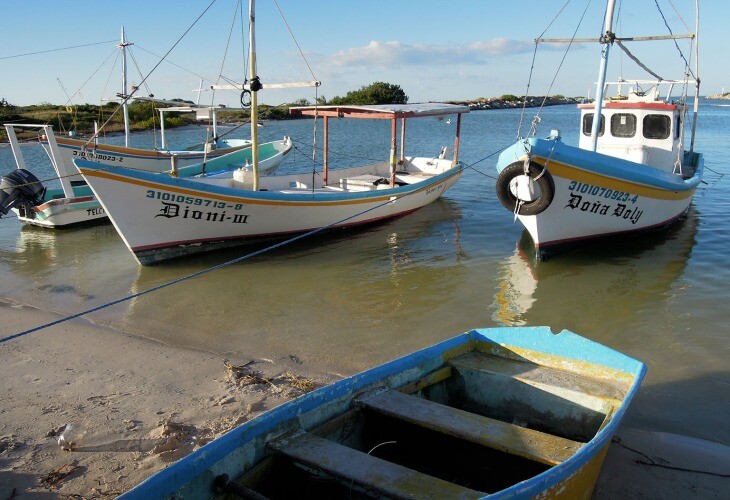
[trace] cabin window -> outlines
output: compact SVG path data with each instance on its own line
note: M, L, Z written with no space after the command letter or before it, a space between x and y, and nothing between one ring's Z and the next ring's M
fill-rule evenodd
M590 136L592 131L593 119L594 113L586 113L583 118L583 135ZM597 136L603 136L604 132L605 123L605 119L604 115L601 115L601 119L599 131Z
M636 132L636 127L637 119L635 115L628 113L617 113L611 116L611 135L615 137L633 137Z
M650 114L644 117L643 122L643 134L645 138L652 139L665 139L669 137L671 132L671 120L668 115Z

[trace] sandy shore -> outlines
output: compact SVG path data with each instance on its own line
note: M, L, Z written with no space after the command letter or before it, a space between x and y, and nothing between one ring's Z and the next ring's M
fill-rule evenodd
M276 359L225 359L215 354L166 345L94 325L83 319L67 322L0 344L0 375L3 381L0 410L0 499L79 496L85 498L112 497L127 490L175 460L239 424L302 393L307 388L332 382L336 377L306 366L284 353ZM616 443L611 447L594 498L726 498L730 489L730 447L689 438L633 429L621 429ZM3 337L59 318L55 314L0 301ZM58 441L69 423L72 427L65 448Z
M235 426L299 394L311 384L320 385L334 381L334 376L321 376L283 354L282 359L225 359L210 353L173 347L97 326L82 319L67 322L0 344L0 376L3 380L0 409L0 499L36 497L40 495L93 497L114 496L129 489L168 464ZM2 337L58 319L55 314L1 302ZM64 451L57 441L68 423L73 426L73 451ZM234 367L248 364L243 370L229 369L226 363Z

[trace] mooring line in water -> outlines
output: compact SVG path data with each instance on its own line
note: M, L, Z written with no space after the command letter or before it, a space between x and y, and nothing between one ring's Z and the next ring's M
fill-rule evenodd
M413 191L397 198L391 198L384 202L375 206L327 225L312 230L259 250L212 267L187 275L153 287L144 291L132 294L110 302L86 310L15 334L0 338L0 344L62 323L141 296L161 289L240 262L286 245L334 227L339 224L362 215L386 205L409 196L418 191Z

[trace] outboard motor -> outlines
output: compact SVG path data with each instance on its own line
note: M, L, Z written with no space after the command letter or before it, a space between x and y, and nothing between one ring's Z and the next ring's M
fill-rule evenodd
M32 173L24 169L17 169L12 172L4 176L0 180L0 217L7 214L12 208L19 207L31 207L36 206L42 203L46 192L46 188L41 183Z

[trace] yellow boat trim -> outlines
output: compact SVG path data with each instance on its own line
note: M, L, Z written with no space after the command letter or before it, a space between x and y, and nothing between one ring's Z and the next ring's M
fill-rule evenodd
M543 166L547 163L548 170L552 175L588 184L656 199L669 200L679 200L693 197L695 189L684 190L680 191L672 191L665 189L648 186L644 184L628 181L616 179L608 176L587 171L564 163L558 162L554 160L536 156L532 158Z
M378 203L384 202L391 199L394 195L387 195L376 197L371 197L355 200L337 200L329 202L317 200L309 201L263 200L246 197L246 201L242 202L240 197L235 197L223 195L215 193L207 193L202 194L197 190L188 189L163 185L157 183L135 179L100 170L91 170L82 168L78 168L82 175L96 177L104 178L130 184L187 195L235 203L243 203L257 205L286 206L310 206L314 205L325 206L351 205L355 204ZM432 188L433 184L428 185L405 194L411 195ZM446 178L442 179L442 183L446 181L454 175L460 174L462 170L458 170L453 174ZM406 195L395 195L398 197L402 197Z
M172 153L159 151L103 144L94 145L82 140L72 139L57 137L56 140L58 144L72 147L78 149L85 149L92 151L119 154L127 156L152 158L159 159L169 159ZM211 159L238 150L246 148L248 146L235 146L233 147L223 148L217 149L208 153L207 157ZM194 158L198 157L202 159L206 154L202 151L194 151L184 155L184 159Z

